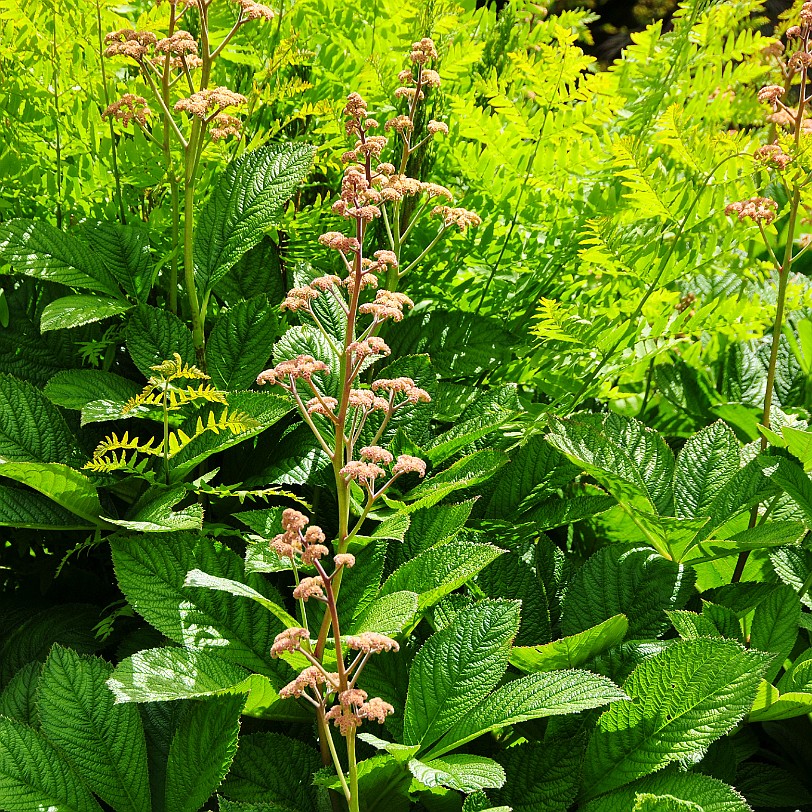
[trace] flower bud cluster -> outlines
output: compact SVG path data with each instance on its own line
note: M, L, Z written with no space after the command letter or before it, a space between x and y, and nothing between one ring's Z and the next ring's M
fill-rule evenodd
M778 207L776 201L766 197L753 197L748 199L728 204L725 209L725 213L729 215L737 214L739 221L743 221L748 218L753 220L753 222L770 224L774 221Z
M140 126L145 126L147 122L147 118L153 115L144 97L129 93L124 95L121 99L109 105L102 113L102 118L112 118L121 121L124 126L129 125L134 119Z

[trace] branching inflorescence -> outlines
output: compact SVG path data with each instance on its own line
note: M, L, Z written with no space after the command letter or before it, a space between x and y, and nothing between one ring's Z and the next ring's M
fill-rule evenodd
M278 657L295 651L310 663L279 695L307 700L316 710L324 762L334 763L350 810L358 810L358 783L355 753L355 730L365 721L383 722L395 709L379 697L370 698L357 681L372 654L397 651L400 644L385 635L369 632L342 637L336 601L344 572L356 563L350 548L377 502L403 477L425 477L426 461L407 454L396 455L385 447L394 415L431 401L429 393L408 376L373 379L369 385L362 383L361 374L392 351L377 333L386 322L399 323L413 303L409 297L393 289L401 275L417 264L452 224L464 228L481 223L477 214L440 204L428 212L442 221L434 238L405 269L400 267L403 242L433 199L451 200L451 191L437 184L422 182L405 174L409 156L439 133L448 133L447 125L431 120L424 138L414 141L416 109L428 89L439 85L439 75L427 66L437 55L433 41L426 38L413 44L410 56L418 71L404 70L396 97L406 99L408 111L385 123L384 130L398 134L400 150L398 165L380 160L389 139L374 133L381 125L368 115L367 104L357 92L349 95L345 108L346 131L356 142L342 157L346 165L333 211L351 223L351 235L329 230L318 239L321 245L336 252L341 273L324 275L289 291L280 307L312 322L339 359L339 369L330 369L325 362L304 353L260 373L256 383L278 386L287 393L332 464L338 503L338 533L333 545L332 568L326 565L331 552L324 532L296 509L283 511L283 531L270 542L274 553L290 562L296 584L293 595L299 604L302 625L278 634L271 653ZM341 344L323 325L314 302L328 296L346 319ZM390 248L368 252L364 246L371 222L383 217ZM349 769L347 780L331 737L330 721L346 739ZM327 607L317 635L310 633L306 602L318 601ZM404 225L401 208L404 197L424 195L414 215ZM336 670L324 666L331 628ZM337 375L338 387L327 385ZM299 577L308 568L316 574Z

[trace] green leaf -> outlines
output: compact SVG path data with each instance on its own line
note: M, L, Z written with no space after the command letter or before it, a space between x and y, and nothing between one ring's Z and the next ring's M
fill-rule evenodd
M771 457L762 455L758 459L761 465L764 475L774 482L788 494L803 511L807 525L812 525L812 482L809 477L797 463L790 459Z
M519 627L519 607L517 603L506 601L482 601L458 614L451 624L430 637L414 658L409 677L409 686L404 717L404 743L428 746L435 742L463 717L474 709L502 677L507 667L509 647Z
M38 693L38 707L43 732L69 760L88 787L104 801L120 812L150 812L151 808L147 766L146 743L139 713L135 707L116 705L106 683L114 667L97 657L83 655L56 645L46 660L40 679Z
M793 589L784 583L775 587L766 598L757 605L753 617L750 634L750 645L757 650L777 654L768 669L765 679L770 680L775 678L793 649L798 634L801 612L800 602Z
M172 739L167 761L165 809L175 812L197 812L217 789L228 771L236 754L241 711L246 699L241 696L231 696L197 703L185 718Z
M270 600L254 589L241 582L231 579L218 577L205 573L198 569L193 569L187 573L184 583L185 587L197 587L226 592L235 596L248 598L258 603L274 615L285 627L295 627L299 625L298 620L285 611L283 607Z
M192 504L178 511L173 511L171 508L188 496L188 490L182 486L171 488L155 485L147 490L129 512L126 519L109 519L110 523L138 532L164 532L201 529L203 521L203 507L199 503Z
M118 375L100 370L83 369L79 370L66 370L58 373L49 380L44 389L44 394L54 404L71 409L81 409L90 402L102 399L124 403L131 397L139 392L140 388L136 383Z
M730 428L721 421L717 421L688 439L678 456L674 476L674 507L678 517L696 518L710 515L708 511L721 490L739 469L740 450L738 441Z
M121 295L116 281L107 270L103 261L86 243L69 233L64 232L43 220L35 221L16 219L0 224L0 258L11 264L14 272L39 279L57 282L68 287L85 289L117 297Z
M43 309L40 319L40 328L43 333L52 330L73 328L100 321L115 316L124 314L133 307L125 300L95 295L73 295L60 298L50 303Z
M484 792L478 791L467 796L462 807L462 812L511 812L511 807L507 806L502 806L496 807L490 802Z
M218 806L219 812L297 812L288 807L273 803L242 803L228 800L228 799L218 796Z
M24 489L0 485L0 526L8 526L20 528L52 530L92 529L95 525L87 520L81 519L41 494Z
M782 693L769 682L764 679L760 684L749 715L749 721L758 722L775 721L803 716L812 713L812 692L804 691L789 691Z
M594 800L582 807L583 812L655 812L723 812L753 812L744 798L734 789L721 781L700 773L668 771L641 780ZM675 800L657 801L650 799L664 796Z
M752 706L760 682L768 666L770 657L760 652L746 650L733 641L703 639L675 642L660 654L640 664L626 681L623 688L633 701L612 706L602 716L588 746L584 769L584 800L622 786L674 762L688 763L700 756L711 743L735 727Z
M681 562L694 565L723 558L747 550L765 549L771 547L788 544L796 544L806 532L803 522L787 521L774 521L748 528L725 539L710 539L692 544L680 558Z
M419 597L419 610L422 611L436 603L444 596L458 588L505 551L491 545L465 541L460 539L454 539L444 544L430 548L401 566L386 580L381 589L381 596L403 591L417 592Z
M30 812L34 810L47 810L51 812L102 812L100 808L87 788L69 763L51 743L40 734L20 722L0 717L0 807L8 812Z
M54 463L16 462L0 463L0 477L6 477L34 489L67 510L94 525L104 522L101 517L102 509L96 488L88 477L66 465Z
M400 591L380 596L367 606L354 620L349 630L349 634L359 634L363 632L376 632L394 637L402 633L404 629L412 623L418 611L419 605L418 595L413 592L405 591Z
M308 325L290 327L273 346L273 360L275 364L294 359L302 354L309 355L326 365L330 374L320 372L315 379L322 393L331 396L338 396L340 360L337 349L337 345L332 346L324 336L315 328Z
M505 773L501 765L487 757L464 754L450 755L443 759L433 759L429 761L409 760L408 766L411 773L420 783L429 788L441 786L467 793L489 788L499 788L505 783Z
M361 812L408 812L413 808L410 802L409 794L411 775L402 761L387 754L374 756L358 763L358 781ZM331 775L326 771L316 776L315 783L340 792L341 787L337 776Z
M491 794L495 802L508 805L504 809L512 808L514 812L561 812L570 808L575 798L581 775L581 764L583 753L583 740L579 737L560 739L547 737L543 742L525 743L502 750L497 757L504 767L507 779L503 788Z
M279 333L279 318L265 296L257 296L249 300L242 302L220 314L207 342L207 354L208 370L214 385L223 390L245 389L252 385L270 357L270 348Z
M613 545L599 551L576 573L564 599L562 614L562 629L565 635L573 635L591 628L618 614L625 614L629 623L628 635L631 639L657 637L669 627L664 610L682 608L693 592L695 576L693 570L663 558L648 548Z
M506 455L500 451L485 449L464 457L445 470L431 477L408 493L408 498L411 503L407 509L410 514L419 509L433 506L453 492L485 482L502 466L508 462Z
M308 144L270 144L242 155L231 162L218 178L214 189L196 221L194 248L195 277L198 288L205 294L230 270L245 253L258 244L270 227L277 224L283 212L284 205L310 170L314 151Z
M476 708L458 721L429 753L426 758L432 758L446 753L488 732L533 719L566 714L572 714L628 699L627 695L607 678L581 670L564 670L551 672L532 674L509 682L495 691Z
M221 788L221 794L231 800L252 803L260 802L280 805L302 812L317 812L316 792L312 785L313 775L322 765L318 752L303 742L275 733L256 733L240 737L240 745L230 771Z
M236 554L206 538L184 533L163 534L159 543L150 537L118 538L111 542L114 565L120 588L134 609L167 637L193 650L215 649L220 657L283 682L281 675L287 667L270 658L269 651L274 638L283 627L263 606L223 592L184 587L185 576L190 570L199 569L216 576L242 582L272 600L282 601L259 575L245 575L243 562Z
M24 666L31 661L44 662L54 642L58 642L83 653L91 653L101 647L93 631L99 620L99 607L82 604L64 604L44 610L30 617L12 630L0 644L0 687L4 686Z
M67 463L79 459L76 441L59 411L43 393L28 383L7 375L0 375L0 461L11 462Z
M39 728L39 718L36 703L36 693L42 664L37 661L32 661L23 666L12 678L6 687L0 694L0 717L6 717L23 723L33 728Z
M510 663L520 670L528 673L553 671L565 668L574 668L587 662L596 656L622 642L627 633L629 625L625 615L618 614L595 626L573 635L542 645L512 648L510 655Z
M812 594L810 594L810 578L812 574L812 551L798 548L785 547L771 553L770 560L777 575L783 582L793 588L805 607L812 609Z
M148 229L141 223L125 225L117 222L101 221L85 221L76 230L88 244L93 252L114 277L123 290L132 297L143 301L147 298L153 286L158 267L153 261L150 253Z
M242 256L230 271L214 287L215 294L232 306L240 301L249 299L260 294L268 297L271 302L279 302L285 295L283 274L280 265L277 246L271 238L266 235L261 241Z
M599 493L590 493L571 499L552 498L545 500L524 516L527 522L531 522L537 529L542 531L572 524L608 511L617 504L615 498Z
M128 320L126 331L126 341L127 349L133 361L143 375L148 378L154 373L150 368L172 357L176 351L185 363L193 365L196 361L192 333L180 319L169 311L140 303Z
M473 500L454 504L448 504L416 510L409 515L410 522L402 543L398 545L391 545L389 553L396 568L425 550L455 536L465 524L470 515L474 504Z

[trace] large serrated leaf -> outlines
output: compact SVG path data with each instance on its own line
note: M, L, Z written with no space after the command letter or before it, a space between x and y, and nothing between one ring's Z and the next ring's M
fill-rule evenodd
M23 666L13 677L5 688L0 694L0 717L7 717L23 723L35 729L39 728L39 720L36 705L36 693L42 664L37 661L32 661Z
M159 543L149 536L114 540L111 544L115 569L120 587L135 610L160 631L176 642L194 650L215 650L220 657L283 682L280 675L287 667L270 658L269 651L274 638L283 627L267 610L253 602L222 592L183 586L189 570L200 569L214 575L244 582L269 598L282 601L259 575L245 575L243 561L228 548L219 548L210 539L179 533L163 535Z
M270 357L272 344L279 334L279 318L265 296L258 296L240 303L220 314L208 340L207 347L207 365L214 385L223 390L245 389L252 385Z
M753 812L743 796L732 787L712 777L698 773L687 773L668 771L641 780L594 800L582 807L583 812L657 812L700 812ZM666 804L669 798L678 804L669 808ZM661 802L650 800L657 797L666 799ZM638 802L642 796L644 803Z
M0 717L0 807L8 812L31 812L35 810L46 810L50 812L101 812L101 808L75 771L54 745L38 732L17 721Z
M52 302L45 307L41 315L40 326L42 332L47 332L53 330L74 328L123 314L130 310L132 306L126 300L94 295L73 295L60 298Z
M441 755L493 730L533 719L566 714L571 714L628 699L627 695L607 678L586 671L573 669L529 675L509 682L489 695L474 711L457 722L431 750L427 758Z
M19 488L0 485L0 526L8 526L22 528L50 530L92 529L95 525L88 520L83 520L39 493Z
M175 812L197 812L217 789L228 771L236 752L240 714L246 699L241 696L229 696L197 703L178 728L172 740L167 760L165 809Z
M90 402L102 399L124 402L140 391L140 387L133 381L113 373L91 369L67 370L58 373L49 380L44 389L44 394L54 404L71 409L81 409Z
M674 477L674 508L677 516L695 518L709 515L710 507L718 494L739 469L740 461L739 443L731 429L720 420L688 439L678 457Z
M480 544L459 539L455 539L444 544L430 548L404 564L389 577L381 588L381 594L385 595L404 590L418 593L420 611L428 608L447 594L458 588L505 551L490 544Z
M567 637L584 631L618 614L625 614L629 622L629 638L657 637L669 627L664 610L682 608L693 593L695 576L693 569L669 561L646 547L628 547L621 544L604 548L590 558L576 574L566 593L562 613L562 630Z
M776 585L764 600L759 603L755 609L750 632L750 645L757 650L776 654L767 672L766 679L771 681L779 673L793 648L797 637L801 614L800 602L793 589L785 584Z
M153 374L152 367L172 358L174 353L179 353L183 362L194 365L196 358L192 334L184 323L170 311L140 304L133 312L129 319L126 330L126 344L132 360L144 376L148 378Z
M622 686L633 701L612 706L602 715L589 743L584 768L583 800L589 799L630 783L673 762L689 763L701 755L710 744L733 728L751 708L760 682L772 657L760 652L744 650L742 646L732 641L703 639L675 642L663 652L639 665Z
M281 301L285 294L283 276L280 264L277 246L270 237L264 236L260 242L241 257L229 272L214 287L215 294L231 306L261 294L268 297L274 303Z
M79 458L76 441L59 411L43 393L28 383L8 375L0 375L0 461L9 462L70 463Z
M101 258L86 243L72 235L61 231L44 220L38 221L15 219L0 225L0 258L11 264L14 272L40 279L57 282L69 287L86 289L117 297L121 295L116 281L107 270Z
M194 248L195 281L198 287L205 294L232 268L243 255L260 242L268 228L276 224L283 213L284 205L311 168L314 149L309 145L288 143L268 145L242 155L231 162L217 180L214 190L202 210L196 222Z
M456 723L477 706L502 677L507 667L509 648L519 626L519 604L511 601L482 601L459 613L451 624L429 638L417 654L411 667L404 719L404 742L428 747L440 738Z
M119 812L151 812L144 731L136 707L116 705L106 682L114 667L97 657L80 654L56 645L52 650L43 668L38 691L38 709L43 732L62 752L92 791Z
M411 773L425 787L431 788L441 786L462 792L469 793L484 789L499 788L505 783L505 773L501 765L487 757L465 754L454 754L442 759L422 760L412 759L407 763Z
M317 812L316 792L312 785L313 774L322 766L318 752L303 742L275 733L256 733L241 737L239 750L229 773L222 786L221 794L232 800L250 803L263 803L276 804L302 812Z

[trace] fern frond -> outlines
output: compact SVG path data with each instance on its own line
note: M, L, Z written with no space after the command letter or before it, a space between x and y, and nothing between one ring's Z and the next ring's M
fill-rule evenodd
M196 366L185 364L178 353L173 353L173 359L164 361L160 364L150 367L153 370L159 373L158 382L177 380L181 378L193 380L209 380L210 376L205 373ZM155 376L149 380L151 381L155 380Z

